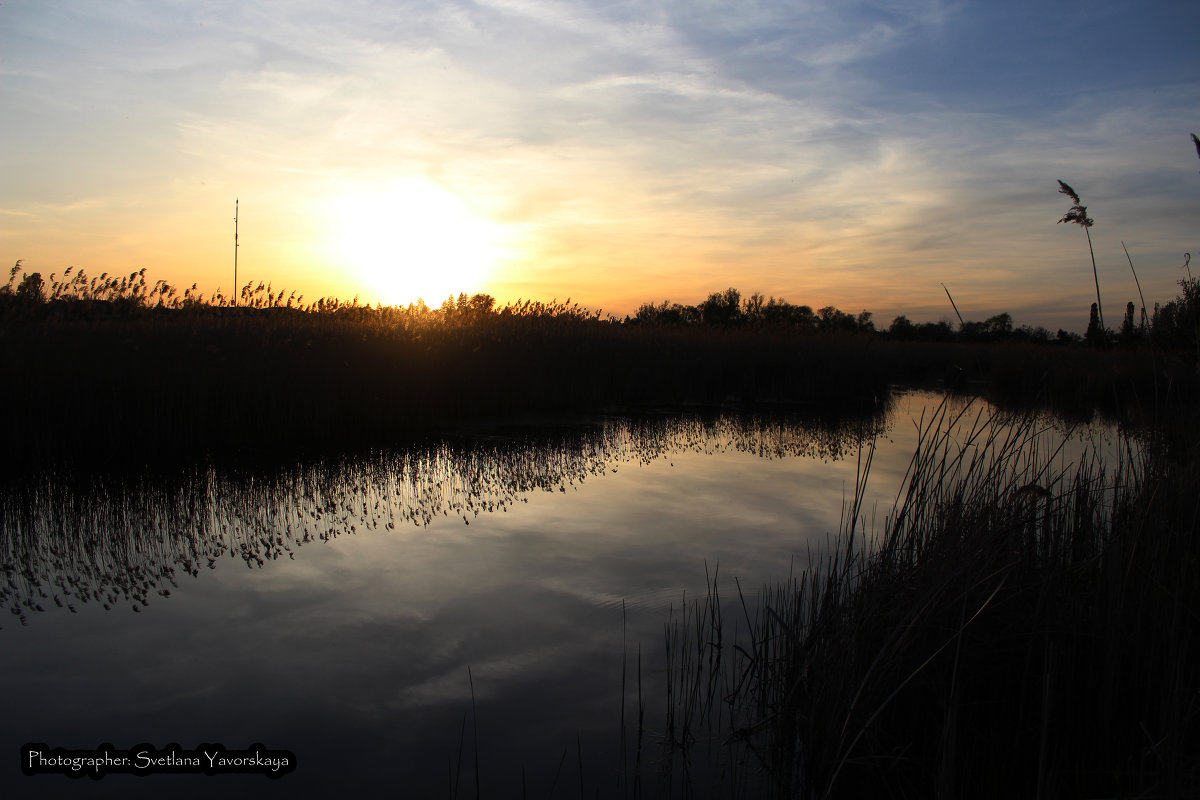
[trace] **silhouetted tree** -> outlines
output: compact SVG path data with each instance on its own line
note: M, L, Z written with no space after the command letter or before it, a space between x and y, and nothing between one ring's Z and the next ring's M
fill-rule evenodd
M1035 326L1023 325L1012 332L1012 338L1021 341L1028 341L1038 343L1048 343L1051 339L1051 334L1044 326Z
M857 321L852 315L841 311L832 305L820 308L817 313L821 330L828 332L842 331L848 332L857 330Z
M894 318L887 332L894 338L904 340L915 338L916 329L912 322L903 314Z
M741 301L740 292L736 289L731 287L722 292L712 293L705 302L700 305L701 316L704 324L720 326L735 324L741 321Z
M1059 328L1056 334L1056 338L1059 343L1064 344L1078 343L1078 342L1082 341L1078 334Z
M695 325L700 323L700 310L695 306L685 306L677 303L673 304L664 301L660 304L646 303L639 307L635 318L638 323L665 325Z
M1099 318L1098 304L1094 303L1091 305L1089 323L1085 335L1085 340L1089 345L1098 346L1105 344L1105 334Z
M906 316L900 315L893 320L888 331L889 335L899 340L914 341L952 341L955 337L954 330L948 322L928 322L914 325Z
M442 303L441 310L447 318L470 319L480 319L494 312L495 299L490 295L479 293L470 296L461 292L456 299L451 297Z
M812 308L806 305L795 306L782 299L771 297L763 311L764 319L773 326L782 326L795 328L801 330L813 330L816 325L816 318Z
M1156 303L1151 329L1152 339L1155 345L1166 349L1190 352L1193 356L1200 355L1200 279L1184 279L1179 282L1182 289L1181 295L1167 304L1160 306Z
M766 299L760 292L755 292L743 302L743 311L744 315L748 321L756 322L764 320L764 310Z
M920 324L917 328L917 339L923 341L951 341L955 338L953 328L949 322L943 320L938 322L928 322Z
M1125 314L1120 331L1120 339L1122 343L1131 343L1135 341L1139 338L1140 330L1135 322L1136 308L1134 303L1131 300L1127 305Z
M985 327L986 333L989 338L1006 338L1011 335L1013 328L1013 321L1011 315L1006 312L1004 312L988 318L985 322Z

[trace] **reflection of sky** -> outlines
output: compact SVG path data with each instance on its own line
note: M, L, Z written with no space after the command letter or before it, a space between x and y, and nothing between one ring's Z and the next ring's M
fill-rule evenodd
M662 628L669 606L705 592L705 568L717 569L727 619L741 621L734 576L753 601L756 588L805 566L807 547L820 548L838 527L842 498L853 496L856 459L765 458L733 449L714 453L678 452L644 463L630 460L563 492L535 491L506 511L472 517L470 526L451 514L426 527L368 531L302 546L295 556L250 569L229 555L136 615L123 608L104 614L95 602L80 606L80 614L33 614L29 628L4 625L0 669L7 690L4 747L10 753L26 740L73 747L178 742L185 747L216 741L235 748L257 741L296 752L301 769L278 785L259 778L181 779L177 776L133 780L111 775L93 789L151 794L194 788L200 793L294 796L299 788L326 790L348 779L364 791L400 779L416 796L445 795L446 760L456 757L462 715L471 709L470 667L479 719L481 771L492 795L520 796L520 765L527 765L532 794L545 794L564 747L575 757L575 734L580 733L587 770L610 770L617 757L624 603L630 670L640 644L648 689L661 680ZM902 397L895 422L881 440L872 469L873 502L882 520L911 453L916 428L907 421L925 401ZM44 776L16 783L19 797L62 789L60 777ZM380 770L375 759L388 759L390 774Z

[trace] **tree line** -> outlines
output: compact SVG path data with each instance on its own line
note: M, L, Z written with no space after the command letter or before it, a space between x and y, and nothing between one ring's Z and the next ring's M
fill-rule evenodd
M327 298L305 304L301 295L250 283L234 298L217 293L207 298L193 286L181 293L166 281L148 282L145 268L125 276L100 275L89 279L83 271L68 270L58 281L53 274L47 282L39 272L21 273L18 260L6 285L0 287L0 315L6 317L41 316L47 312L103 318L151 310L196 311L235 307L260 310L285 308L297 313L379 316L391 320L460 323L492 316L565 316L633 327L654 326L680 328L751 328L810 333L874 335L902 342L988 342L1011 341L1051 344L1085 343L1098 347L1150 342L1165 349L1200 352L1200 278L1180 280L1181 294L1166 304L1155 303L1152 312L1128 302L1121 326L1114 330L1102 325L1098 305L1093 302L1085 335L1061 329L1053 333L1043 326L1015 325L1011 314L1003 312L982 320L961 320L957 327L945 320L914 322L905 315L896 316L886 327L877 327L873 313L865 309L854 315L829 304L817 309L758 292L745 296L734 287L709 294L705 301L692 305L664 301L643 303L633 316L605 318L576 304L521 301L500 306L490 294L452 296L435 309L420 301L402 307L366 305Z

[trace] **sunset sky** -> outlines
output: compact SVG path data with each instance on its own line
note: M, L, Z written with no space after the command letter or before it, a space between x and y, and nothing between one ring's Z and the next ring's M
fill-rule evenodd
M1192 0L1153 2L604 2L511 0L216 2L3 0L0 11L0 260L49 275L72 265L92 273L148 269L148 275L209 292L232 287L234 202L239 199L239 277L320 296L437 304L449 293L487 291L500 300L565 298L621 315L650 300L695 303L729 286L810 305L873 311L882 325L901 312L916 320L954 318L940 283L945 282L968 319L1009 311L1021 323L1083 330L1094 291L1086 240L1080 227L1054 224L1070 207L1055 179L1073 184L1090 211L1107 321L1113 327L1137 292L1120 241L1127 244L1149 303L1174 298L1187 250L1200 255L1200 161L1188 133L1200 130L1200 4Z

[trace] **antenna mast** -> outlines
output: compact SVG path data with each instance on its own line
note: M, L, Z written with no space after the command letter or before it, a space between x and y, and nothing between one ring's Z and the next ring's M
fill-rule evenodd
M237 288L237 254L239 245L238 242L238 199L235 197L235 239L234 262L233 306L238 304Z

